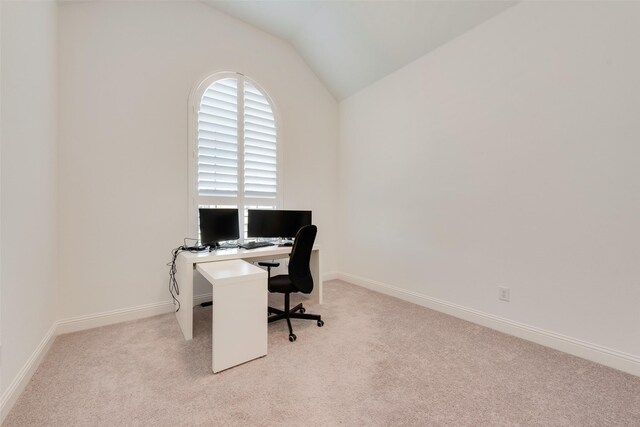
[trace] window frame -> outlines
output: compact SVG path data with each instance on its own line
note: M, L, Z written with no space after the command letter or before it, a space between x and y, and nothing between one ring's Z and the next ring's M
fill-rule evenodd
M238 210L240 233L239 242L244 242L244 211L247 206L266 205L265 200L272 201L276 209L281 209L283 197L283 178L284 174L283 161L283 138L278 111L276 105L271 97L261 84L239 72L225 71L209 74L193 87L189 97L189 111L188 160L188 201L187 236L195 238L199 235L198 222L198 206L203 205L237 205ZM198 113L201 100L204 93L210 85L217 81L226 78L238 78L238 170L238 196L234 197L220 196L199 196L198 191ZM276 199L252 198L244 198L244 84L245 80L259 90L269 103L273 114L276 132Z

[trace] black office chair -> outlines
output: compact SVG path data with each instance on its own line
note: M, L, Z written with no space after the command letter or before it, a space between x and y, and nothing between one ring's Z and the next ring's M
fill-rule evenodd
M291 253L288 268L289 274L271 277L271 268L279 266L279 263L259 262L259 265L268 267L268 292L284 294L284 311L268 306L268 323L283 319L287 320L289 331L289 341L294 342L297 338L292 329L290 318L316 320L319 327L325 325L320 315L306 314L302 303L290 310L290 294L294 292L311 293L313 289L313 280L309 266L311 253L317 232L317 228L314 224L302 227L297 233Z

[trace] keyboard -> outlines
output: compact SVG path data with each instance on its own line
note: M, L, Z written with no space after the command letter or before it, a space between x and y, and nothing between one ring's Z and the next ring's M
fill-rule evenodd
M241 248L248 249L254 249L264 247L272 246L275 245L271 242L267 242L263 241L258 242L254 241L255 242L248 242L241 245L240 246Z

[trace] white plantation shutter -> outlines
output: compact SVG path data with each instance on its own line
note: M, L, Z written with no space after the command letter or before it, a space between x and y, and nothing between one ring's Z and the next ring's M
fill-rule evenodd
M194 153L195 177L195 185L192 189L193 193L192 217L197 215L197 208L208 206L238 206L241 222L244 218L245 231L243 235L246 240L246 209L275 209L278 205L278 159L277 128L272 106L265 94L241 75L226 73L228 77L206 80L201 87L207 85L204 91L199 92L196 108L197 114L197 145ZM197 227L197 217L193 223Z
M198 114L198 196L225 196L236 197L238 193L238 128L237 79L228 78L215 82L207 88L202 97Z
M271 107L268 101L262 93L249 83L245 81L244 90L244 187L245 197L250 197L276 199L277 189L277 167L276 144L276 132L275 121Z

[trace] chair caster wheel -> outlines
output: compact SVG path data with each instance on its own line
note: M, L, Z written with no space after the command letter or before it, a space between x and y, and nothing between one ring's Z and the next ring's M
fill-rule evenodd
M289 341L292 342L296 341L297 338L295 334L290 334L289 337Z
M300 312L301 313L305 313L306 311L307 310L303 307L301 307Z
M322 327L324 325L324 321L322 320L318 320L317 322L317 326L320 327Z

